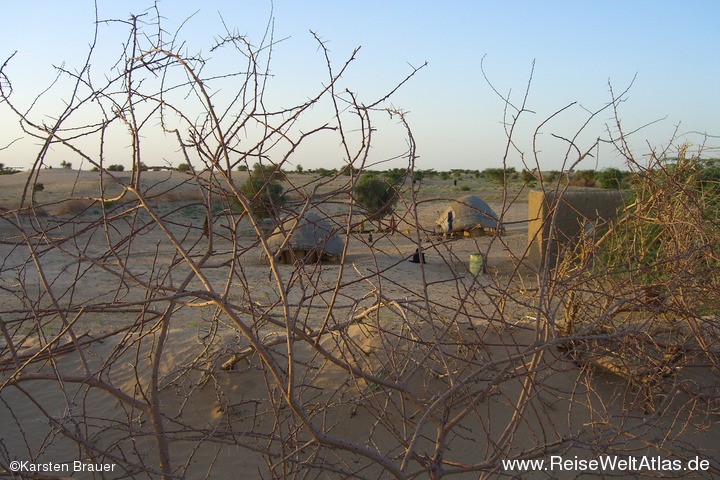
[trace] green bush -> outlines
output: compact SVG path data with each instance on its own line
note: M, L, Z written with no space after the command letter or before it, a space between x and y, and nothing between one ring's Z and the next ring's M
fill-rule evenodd
M438 173L433 169L428 169L424 170L415 170L415 178L418 180L422 180L426 177L430 179L434 178Z
M485 178L496 183L504 184L506 180L506 176L509 179L515 177L517 177L517 173L514 167L508 168L490 168L483 170L482 175Z
M266 218L276 216L285 203L284 190L277 179L280 174L276 170L274 166L264 166L256 163L247 180L241 185L240 190L243 195L247 197L250 203L250 208L253 214L258 218Z
M521 173L521 179L524 183L528 183L535 182L537 179L535 173L529 170L525 169L523 169Z
M177 170L183 172L190 171L191 169L189 164L185 163L180 163L177 168Z
M597 268L609 271L613 276L650 285L674 285L683 291L684 301L699 311L710 307L714 312L720 306L714 293L720 285L718 258L712 253L720 238L717 220L720 214L720 205L717 200L720 189L720 172L693 158L686 159L682 150L681 159L676 162L661 160L652 168L638 173L627 200L627 206L617 221L618 227L597 246L598 257ZM608 174L611 183L618 178L617 170ZM624 178L630 175L625 172L620 172Z
M403 183L408 173L408 169L399 168L395 168L389 170L384 173L384 176L390 184L394 185L398 185Z
M574 186L585 187L595 187L597 183L597 172L594 170L579 170L574 172L570 181L570 185Z
M379 220L393 212L398 200L398 194L394 185L389 182L387 178L384 178L377 175L365 173L358 181L355 188L355 199L362 207L366 209L370 220Z
M627 188L628 184L629 172L624 172L616 168L606 168L597 174L597 179L600 187L607 189L620 189Z
M322 177L326 177L331 176L337 174L337 169L335 169L319 168L315 170L316 173Z
M349 176L356 176L359 174L360 170L357 168L351 165L345 165L341 170L342 175Z
M110 171L116 172L120 172L124 171L124 166L120 164L114 164L109 166L108 165L107 170Z

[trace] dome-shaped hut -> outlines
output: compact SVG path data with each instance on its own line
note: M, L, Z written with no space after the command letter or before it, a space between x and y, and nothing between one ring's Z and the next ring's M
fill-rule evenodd
M277 257L281 263L291 264L297 261L312 263L320 261L336 261L342 253L345 244L335 233L329 222L315 212L309 211L302 217L290 217L286 219L277 227L273 231L267 241L272 254Z
M443 234L460 234L468 236L491 234L500 234L502 231L502 226L498 217L488 204L479 197L472 195L466 195L452 202L443 212L435 223Z

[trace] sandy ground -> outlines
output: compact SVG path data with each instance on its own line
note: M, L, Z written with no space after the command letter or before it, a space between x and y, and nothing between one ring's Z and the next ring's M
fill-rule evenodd
M450 425L442 467L456 478L511 477L497 466L500 458L587 458L603 454L681 456L691 451L711 460L717 473L719 431L708 417L695 417L681 393L668 400L670 415L647 414L635 388L613 375L591 375L568 360L555 346L539 347L532 317L538 286L532 267L521 262L527 245L527 194L503 196L503 191L467 178L468 192L437 179L420 185L417 204L400 203L396 234L351 232L344 261L300 269L293 265L279 265L274 277L250 225L218 214L213 225L213 244L202 236L203 196L187 177L177 172L144 172L142 193L165 227L160 229L145 210L131 216L119 195L123 189L109 179L101 185L95 173L52 169L29 181L27 173L0 177L0 208L17 209L26 186L40 181L44 189L35 193L36 215L7 213L0 226L2 269L0 297L3 323L0 458L4 467L12 460L47 462L93 461L116 464L118 470L100 475L74 471L72 478L159 478L157 447L149 414L141 404L159 407L170 444L170 465L184 478L269 478L303 473L313 478L371 478L391 478L368 451L388 459L405 474L426 478L425 469L436 461L437 430ZM361 321L310 341L279 341L267 351L284 376L293 364L297 399L309 423L323 433L364 448L313 448L312 438L282 396L271 369L255 353L226 371L219 365L251 344L231 318L207 303L214 298L194 291L221 294L226 305L237 305L240 319L261 339L283 338L282 324L289 321L308 334L345 323L382 300L386 306ZM504 218L506 235L444 238L432 234L433 223L449 199L475 192ZM319 206L342 225L347 221L347 199L333 197ZM522 474L520 478L583 478L581 468ZM471 253L485 255L487 274L475 276L467 271ZM293 175L286 187L309 191L310 175ZM152 364L160 337L166 342L159 363L160 379L153 379ZM57 353L50 362L43 352L75 342L86 346ZM427 264L415 264L408 261L419 244L426 251ZM535 386L518 419L518 404L528 390L528 377ZM648 472L615 472L613 478L635 478ZM113 228L96 228L103 214L112 219ZM281 439L293 439L295 451L283 451ZM160 385L158 398L147 398L154 380ZM93 388L89 377L115 389ZM285 464L263 452L284 454ZM329 360L339 357L358 372ZM61 319L53 309L63 307L69 315ZM401 393L382 381L405 385ZM342 177L319 192L341 186ZM415 453L402 461L410 443Z

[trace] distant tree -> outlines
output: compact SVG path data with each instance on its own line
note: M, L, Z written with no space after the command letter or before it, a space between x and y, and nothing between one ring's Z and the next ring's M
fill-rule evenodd
M322 177L331 176L337 173L337 169L332 169L322 168L323 167L316 169L316 173L320 175Z
M396 185L402 182L407 175L408 172L407 169L399 168L393 168L385 172L384 175L390 184Z
M562 173L556 170L549 170L551 171L544 172L542 175L543 180L546 182L553 182L557 181L561 174Z
M699 160L700 167L696 178L699 183L699 185L704 191L709 193L711 192L715 194L715 199L720 191L720 159L711 159L707 160Z
M247 165L239 165L237 168L238 171L241 172L247 172L249 170Z
M417 180L418 179L423 179L426 177L430 179L435 177L438 173L433 169L426 169L424 170L417 170L415 171ZM418 174L422 176L418 177L417 176Z
M183 172L190 171L191 169L189 164L185 163L180 163L177 168L177 170Z
M365 173L358 181L355 188L355 199L368 213L368 219L380 221L384 217L393 212L398 200L398 192L394 185L388 179L381 176Z
M67 169L71 169L72 168L72 164L71 163L64 160L60 163L61 168Z
M303 166L300 164L299 163L296 167L295 171L299 174L302 174L304 170Z
M2 163L0 163L0 175L3 175L14 174L19 172L19 170L8 167L7 167Z
M346 176L354 175L356 176L358 175L360 170L357 168L351 165L347 165L342 168L341 173Z
M266 166L257 163L253 165L253 169L248 178L240 187L240 192L249 199L251 212L258 218L269 218L277 215L285 201L283 194L284 190L278 179L281 174L272 165Z
M108 172L109 171L120 172L124 171L124 166L120 164L114 164L107 167Z
M523 169L521 173L521 180L525 183L530 183L536 181L536 178L535 173L527 169Z
M513 166L509 168L490 168L483 170L482 175L485 178L496 183L502 184L506 182L506 178L514 178L515 174L517 174L516 170Z
M607 168L597 173L597 179L600 187L607 189L621 189L627 187L627 181L629 177L629 172L624 172L616 168Z
M597 183L597 172L594 170L578 170L573 173L571 179L570 184L574 186L587 187L595 187Z

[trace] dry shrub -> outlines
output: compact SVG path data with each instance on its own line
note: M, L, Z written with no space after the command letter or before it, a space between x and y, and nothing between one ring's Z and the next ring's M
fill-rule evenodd
M567 257L559 267L559 285L566 293L565 335L595 336L592 340L570 341L576 359L584 364L622 375L632 383L643 386L644 394L655 399L673 397L680 389L689 395L685 407L692 410L703 408L720 414L720 382L711 381L720 366L720 342L716 333L720 330L720 276L719 261L720 229L717 222L719 205L716 199L720 184L715 180L703 180L708 168L697 156L687 158L688 146L683 145L675 159L652 158L648 165L633 164L636 174L628 204L614 223L599 231L588 231L578 244L574 255ZM696 376L698 369L706 369L710 376L700 383L689 378Z
M46 207L49 213L53 215L69 215L76 216L87 212L89 208L98 203L97 200L81 198L71 198L69 199L50 206Z
M202 176L187 176L185 183L160 180L149 187L131 172L116 178L123 198L108 199L102 216L39 221L36 210L22 222L4 221L0 269L0 418L4 418L0 464L7 472L13 460L115 464L112 478L218 478L231 474L263 478L492 478L526 474L503 465L505 460L546 459L552 454L589 459L601 454L699 456L713 462L708 474L718 474L716 393L696 375L681 379L676 371L695 362L716 374L711 294L717 295L717 279L707 256L715 258L717 241L700 209L687 216L652 210L671 243L687 242L674 255L668 247L650 265L633 259L619 272L595 259L648 252L630 236L604 251L613 235L585 237L578 258L537 276L522 275L523 252L510 252L509 268L484 276L468 276L465 263L469 253L502 251L511 235L446 241L433 237L420 220L418 189L400 187L401 223L410 233L369 238L355 233L363 218L350 195L360 175L284 180L295 201L283 214L297 217L318 210L345 240L345 249L335 265L312 262L281 265L232 168L248 159L263 158L279 169L291 169L296 155L315 134L361 174L368 166L376 118L390 116L405 128L407 151L399 155L414 172L415 142L403 112L382 106L395 90L419 71L415 68L386 95L360 103L342 76L356 54L338 66L318 39L329 75L314 95L303 94L296 107L270 112L264 99L274 36L270 30L259 44L228 32L217 42L213 59L228 50L238 58L209 66L210 60L185 55L190 48L162 30L160 12L154 11L154 24L141 16L117 23L129 27L127 50L117 64L126 71L106 76L87 66L60 72L76 85L62 112L41 112L15 105L4 63L0 70L0 96L43 139L51 131L55 151L65 147L101 165L109 134L129 135L117 140L133 146L138 138L175 134L178 141L169 154L207 167ZM204 205L227 204L217 226L209 209L203 231L164 203L187 201L190 194ZM506 100L507 152L516 148L514 123L524 116L527 91L522 103ZM614 228L642 233L643 209L637 208ZM594 375L587 367L598 364L632 382ZM315 129L306 114L325 105L331 109ZM571 323L566 338L557 337L557 324L564 313ZM427 265L406 262L417 248L428 255ZM100 110L108 115L82 130L78 124ZM497 194L504 215L510 196L506 184ZM591 115L590 119L622 103L622 95ZM646 202L665 197L660 189L648 191ZM651 367L640 375L632 367L638 359ZM141 165L140 148L132 149L132 164ZM551 138L583 138L582 131ZM659 207L680 208L667 198ZM691 341L677 343L678 329ZM102 130L119 123L128 129ZM678 180L675 195L686 194ZM661 390L659 402L647 400ZM596 151L574 147L566 152Z

